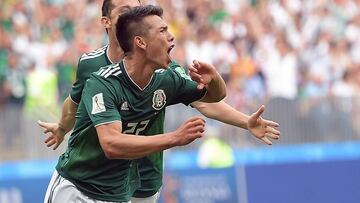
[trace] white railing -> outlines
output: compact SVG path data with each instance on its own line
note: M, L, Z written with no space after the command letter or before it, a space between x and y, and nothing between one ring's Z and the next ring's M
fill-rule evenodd
M273 143L277 145L296 144L321 142L324 143L360 140L360 99L337 99L331 98L312 100L290 100L275 98L265 102L266 110L263 117L276 121L280 123L281 139ZM55 151L47 148L44 143L44 134L37 124L38 116L25 115L21 108L15 106L8 108L4 108L0 110L0 161L16 159L38 159L55 158L65 150L66 146L65 142ZM220 137L235 148L254 147L263 146L263 143L252 137L248 131L207 119L207 125L206 132L208 136L215 135ZM167 107L165 127L167 131L176 129L182 122L191 116L196 115L201 115L195 109L181 105ZM200 140L188 146L175 149L194 149L202 142ZM255 104L252 108L247 110L247 112L254 112L259 105ZM41 115L42 119L47 117L43 110ZM52 115L48 117L56 120Z

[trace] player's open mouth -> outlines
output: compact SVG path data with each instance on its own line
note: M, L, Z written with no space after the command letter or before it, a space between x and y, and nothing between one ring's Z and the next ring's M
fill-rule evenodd
M176 46L173 44L168 48L168 52L167 50L168 54L170 54L171 50Z
M170 46L167 51L168 60L170 60L166 63L170 63L172 61L172 57L170 55L171 50L175 47L175 44L174 44L170 45Z

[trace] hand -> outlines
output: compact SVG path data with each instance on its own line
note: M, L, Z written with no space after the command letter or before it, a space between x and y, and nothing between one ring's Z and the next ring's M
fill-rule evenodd
M273 145L270 139L269 138L277 140L280 138L280 132L274 128L279 127L279 124L275 122L268 120L262 119L261 115L265 110L265 106L262 105L258 110L258 111L252 114L249 119L247 125L249 131L257 138L261 140L265 143L269 145Z
M198 84L197 88L199 89L203 89L206 85L210 83L214 77L214 74L217 74L215 67L207 63L196 61L198 60L194 60L193 62L194 63L190 65L189 70L189 74L192 80L197 82Z
M205 129L205 121L203 118L195 116L191 118L186 121L176 130L174 134L175 144L177 146L181 146L186 145L198 138L201 138Z
M38 120L38 125L44 129L44 132L47 136L44 142L45 142L47 147L49 147L53 146L52 150L56 150L58 147L62 142L64 140L65 132L60 128L58 123L49 123ZM47 133L50 133L48 136Z

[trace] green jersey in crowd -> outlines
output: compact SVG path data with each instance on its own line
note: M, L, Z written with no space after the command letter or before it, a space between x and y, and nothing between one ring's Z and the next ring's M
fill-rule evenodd
M141 181L141 186L138 194L145 197L155 194L160 188L162 184L162 174L163 162L162 151L151 155L134 161L126 160L110 160L106 158L99 143L95 127L104 123L117 122L122 122L123 133L141 135L148 135L163 134L165 107L173 104L182 103L186 105L201 98L207 90L197 90L197 83L183 76L173 68L156 70L148 85L143 89L139 88L128 75L122 62L99 69L101 70L92 74L85 86L79 106L74 130L70 137L67 151L60 157L57 167L59 174L73 183L82 192L92 198L107 201L128 201L138 186L138 178L134 177L134 171L139 166Z

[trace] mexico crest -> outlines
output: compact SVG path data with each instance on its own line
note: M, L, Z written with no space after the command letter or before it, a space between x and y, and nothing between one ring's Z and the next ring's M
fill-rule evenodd
M160 110L165 106L166 102L166 96L164 90L163 90L160 89L155 91L152 99L152 104L153 102L152 107L156 110Z

